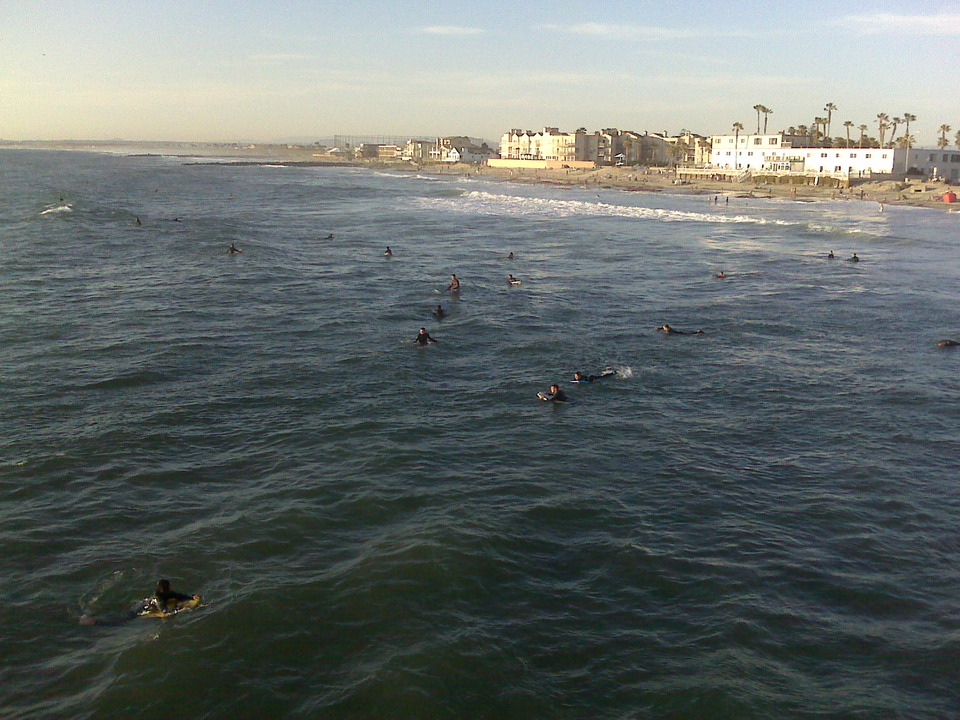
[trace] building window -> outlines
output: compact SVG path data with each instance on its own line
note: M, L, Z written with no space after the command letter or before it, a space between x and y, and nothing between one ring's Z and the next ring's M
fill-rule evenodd
M935 161L935 154L930 154L928 160L928 161L932 162ZM944 161L946 161L946 156L944 156Z
M882 158L885 159L889 156L887 155L889 154L885 153L883 155L882 153Z
M748 157L749 156L753 156L753 152L752 151L748 151L750 152L747 152Z
M946 154L944 154L943 158L943 162L947 162L949 156ZM930 160L934 160L934 158L935 157L931 156Z
M872 154L870 153L866 153L865 156L867 158L872 158Z
M821 153L821 157L824 158L828 157L828 154L826 153Z
M960 163L960 155L954 155L950 156L950 162L953 163Z
M775 137L773 137L769 139L769 144L772 145L778 145L779 141L779 138Z
M857 154L855 153L851 153L850 156L851 159L857 157Z
M756 145L760 145L762 142L762 138L758 137L754 139L754 144Z
M842 166L838 166L835 166L835 172L842 172Z

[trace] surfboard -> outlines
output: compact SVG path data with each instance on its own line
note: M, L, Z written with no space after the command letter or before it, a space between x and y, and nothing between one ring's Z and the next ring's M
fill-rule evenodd
M521 283L521 281L517 280L513 280L511 281L507 281L512 285L520 285Z
M160 608L155 597L151 597L145 598L141 609L137 614L142 617L146 617L167 618L179 613L197 608L203 606L201 595L196 595L189 599L177 602L174 606L165 610Z

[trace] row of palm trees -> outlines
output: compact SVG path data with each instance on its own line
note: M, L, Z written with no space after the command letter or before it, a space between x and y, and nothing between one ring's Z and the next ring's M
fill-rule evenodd
M846 139L846 147L853 147L855 142L851 140L851 132L854 127L859 131L858 147L897 147L909 149L916 143L915 137L910 134L910 124L918 119L914 114L908 112L891 118L887 113L879 113L876 117L879 139L867 137L867 124L855 125L850 119L843 122ZM789 128L786 134L790 134L810 137L812 145L817 145L829 139L833 113L840 108L831 102L823 106L827 116L816 116L811 126L801 125ZM774 111L760 103L752 107L757 114L757 135L766 134L769 116ZM938 148L943 149L949 145L946 135L953 129L944 123L939 129ZM733 126L736 144L740 132L745 126L737 121ZM954 145L960 150L960 130L954 137ZM903 134L897 139L897 129L903 126ZM891 131L888 140L886 131ZM841 138L837 138L837 143L842 142ZM761 115L763 116L761 134Z

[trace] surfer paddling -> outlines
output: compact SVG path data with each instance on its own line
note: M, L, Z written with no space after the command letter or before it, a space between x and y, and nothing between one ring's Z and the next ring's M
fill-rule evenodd
M691 335L704 334L702 330L699 329L692 333L677 330L666 324L656 327L657 330L669 335L670 334Z

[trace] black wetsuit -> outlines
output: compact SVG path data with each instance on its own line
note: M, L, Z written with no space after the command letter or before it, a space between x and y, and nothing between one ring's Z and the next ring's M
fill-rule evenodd
M568 399L566 395L562 390L558 389L556 392L546 393L541 396L545 400L557 402L566 402Z
M177 602L193 600L193 596L173 591L169 591L165 592L156 592L156 601L159 608L163 610L171 609Z
M430 342L439 342L433 338L427 333L421 333L423 334L418 334L417 338L413 342L423 346L427 345Z
M578 379L576 379L572 382L583 383L590 383L616 374L614 370L604 370L600 375L596 375L582 376Z

